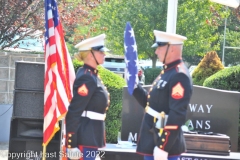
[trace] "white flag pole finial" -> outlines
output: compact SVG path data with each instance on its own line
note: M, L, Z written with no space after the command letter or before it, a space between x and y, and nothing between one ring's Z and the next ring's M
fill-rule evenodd
M168 6L167 19L167 23L166 32L170 33L174 33L175 35L176 31L177 16L177 12L178 0L168 0Z

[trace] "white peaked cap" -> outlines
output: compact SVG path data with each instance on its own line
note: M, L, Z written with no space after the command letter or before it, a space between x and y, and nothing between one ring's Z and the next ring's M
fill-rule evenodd
M106 37L106 35L105 34L101 34L101 35L95 37L89 38L85 40L84 40L76 45L75 44L75 48L78 48L79 51L84 51L94 49L94 47L100 47L96 50L103 51L110 51L105 47L104 46L104 41Z
M156 43L153 44L152 47L156 47L158 46L157 42L167 42L169 44L183 44L183 41L187 39L186 37L182 36L177 34L164 32L162 31L155 30L153 31L156 39L155 43L156 41Z

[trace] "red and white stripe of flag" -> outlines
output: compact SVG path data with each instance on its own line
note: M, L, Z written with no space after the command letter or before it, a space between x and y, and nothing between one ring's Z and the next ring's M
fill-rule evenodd
M54 23L52 18L53 16L51 11L48 11L48 17L49 43L46 44L45 49L45 70L44 93L44 128L43 132L44 136L43 141L43 145L47 146L47 145L58 130L59 130L58 121L64 117L67 112L69 104L72 98L72 89L73 83L75 79L75 74L71 58L68 52L64 39L62 27L60 21L57 27L54 27Z

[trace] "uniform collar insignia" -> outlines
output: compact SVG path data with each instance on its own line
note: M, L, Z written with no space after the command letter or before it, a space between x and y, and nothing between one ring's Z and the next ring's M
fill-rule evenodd
M83 67L84 68L90 71L95 74L99 73L98 72L98 70L97 69L90 66L86 64L84 64Z
M165 69L163 70L166 70L175 66L182 62L182 60L180 59L178 60L177 60L168 64L164 64L163 68Z

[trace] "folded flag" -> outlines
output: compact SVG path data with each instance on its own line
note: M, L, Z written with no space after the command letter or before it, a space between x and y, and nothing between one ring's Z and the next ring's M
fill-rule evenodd
M126 69L125 76L126 82L127 80L128 90L129 94L132 95L134 88L135 85L138 84L138 60L137 47L134 32L129 22L127 22L124 34L124 39L125 57Z

